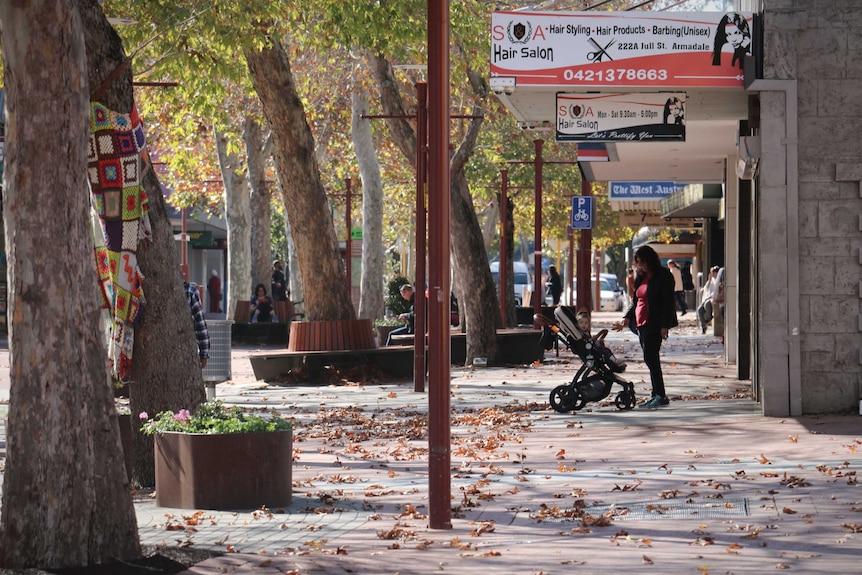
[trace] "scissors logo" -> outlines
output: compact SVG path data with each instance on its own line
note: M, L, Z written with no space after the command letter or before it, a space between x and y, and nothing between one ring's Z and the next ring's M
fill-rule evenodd
M591 37L587 40L596 48L596 51L587 53L587 58L594 63L598 63L602 62L604 57L611 61L613 60L606 50L615 44L615 39L612 39L607 45L603 47L599 44Z

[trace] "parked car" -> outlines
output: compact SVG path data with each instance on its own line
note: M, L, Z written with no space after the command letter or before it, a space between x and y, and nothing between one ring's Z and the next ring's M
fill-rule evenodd
M531 293L533 287L531 274L529 273L529 269L526 263L522 262L513 262L514 274L514 293L516 306L522 306L527 293ZM495 284L499 287L499 261L490 262L490 268Z
M600 311L609 311L613 312L622 311L624 306L624 296L621 291L613 289L613 285L609 279L604 277L600 277ZM575 302L577 291L577 278L573 280L575 292ZM591 279L591 285L595 285L596 279L594 275Z

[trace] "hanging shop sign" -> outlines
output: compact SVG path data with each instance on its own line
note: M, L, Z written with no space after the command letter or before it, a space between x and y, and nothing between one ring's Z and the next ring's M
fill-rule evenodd
M685 141L685 93L655 93L605 94L583 95L559 93L556 97L556 141Z
M504 78L514 78L513 92L521 86L640 87L743 87L743 57L752 53L752 13L692 12L537 12L499 11L492 14L490 69L492 85Z
M651 201L658 201L676 192L685 188L688 184L684 183L649 181L651 182L638 181L631 181L619 182L615 181L608 184L608 197L609 201L620 200Z

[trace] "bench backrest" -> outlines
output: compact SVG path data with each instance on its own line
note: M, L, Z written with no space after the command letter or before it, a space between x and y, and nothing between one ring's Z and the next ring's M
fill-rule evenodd
M275 301L273 304L273 309L278 319L278 323L288 323L295 313L295 307L293 303L288 301ZM237 300L234 317L234 321L240 323L249 323L251 314L251 305L249 300Z
M247 323L250 321L251 311L251 305L249 300L239 300L239 298L236 302L235 312L233 320L238 323Z

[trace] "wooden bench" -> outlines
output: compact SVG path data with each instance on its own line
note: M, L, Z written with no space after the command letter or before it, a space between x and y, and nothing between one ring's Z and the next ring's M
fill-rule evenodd
M323 368L327 366L352 366L373 364L383 372L400 378L413 376L413 348L409 346L391 346L387 347L355 350L301 351L280 350L269 352L252 353L249 358L256 380L270 380L286 374L295 368L303 368L308 371L309 383L313 383Z
M495 360L490 357L492 364L508 364L512 365L525 364L531 364L535 361L543 359L544 353L540 341L542 334L541 330L512 328L497 330L498 349L499 357ZM451 336L450 360L453 365L464 365L466 361L466 333L452 331ZM396 335L392 337L392 342L398 345L408 345L412 347L414 342L414 335Z
M295 319L296 311L294 304L288 301L274 301L273 308L279 323L286 324ZM249 300L237 300L235 309L234 322L241 323L250 323L251 315L251 304Z
M273 302L273 308L279 320L276 324L272 322L250 323L251 309L251 304L249 300L237 300L234 315L234 322L231 327L231 337L232 343L239 344L275 345L286 346L289 336L288 323L293 314L293 304L289 302Z

